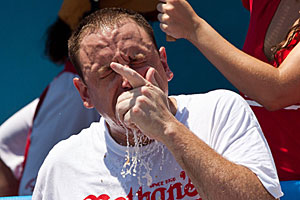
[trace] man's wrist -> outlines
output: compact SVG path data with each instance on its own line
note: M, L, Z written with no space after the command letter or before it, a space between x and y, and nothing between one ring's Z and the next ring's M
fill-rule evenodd
M180 122L174 117L175 120L170 122L166 123L166 128L164 134L164 141L162 141L167 147L170 151L174 153L178 152L182 152L182 151L184 148L186 140L184 139L188 129Z

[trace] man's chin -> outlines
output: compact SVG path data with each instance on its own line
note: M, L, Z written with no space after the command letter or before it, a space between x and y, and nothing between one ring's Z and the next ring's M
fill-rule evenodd
M138 129L134 128L130 128L126 127L127 132L126 133L128 137L131 142L131 144L138 144L142 146L149 144L155 140L148 137L148 136L144 134Z
M132 128L125 126L123 127L125 131L128 135L131 135L135 137L136 136L140 137L144 135L140 130L136 128Z
M117 126L119 130L118 132L122 132L128 136L129 140L133 141L137 141L138 143L142 143L142 145L144 145L152 142L154 139L149 138L148 136L144 134L136 127L130 127L125 124L125 123L118 121L111 121L113 125L116 129Z
M123 129L125 133L132 134L142 134L142 132L136 127L130 127L126 125L126 124L119 121L116 123L121 129Z

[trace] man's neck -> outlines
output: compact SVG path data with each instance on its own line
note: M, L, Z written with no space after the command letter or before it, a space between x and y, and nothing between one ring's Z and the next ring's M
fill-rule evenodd
M171 113L175 116L177 112L177 107L178 109L177 104L177 102L175 98L171 97L169 97L168 100L169 100L169 104Z

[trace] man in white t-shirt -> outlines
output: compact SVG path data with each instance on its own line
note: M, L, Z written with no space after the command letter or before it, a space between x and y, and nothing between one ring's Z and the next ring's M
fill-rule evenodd
M70 57L80 76L73 81L81 96L84 106L88 108L96 108L103 118L79 134L57 144L48 155L39 172L32 199L83 199L87 200L102 199L202 199L278 199L282 194L271 153L257 121L250 108L237 94L222 89L204 94L168 96L168 82L174 77L167 63L166 51L164 47L157 50L151 26L139 14L122 9L111 8L100 10L85 18L69 40Z

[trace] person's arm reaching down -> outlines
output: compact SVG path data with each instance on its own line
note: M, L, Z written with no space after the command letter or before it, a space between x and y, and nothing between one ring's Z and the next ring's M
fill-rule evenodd
M272 66L246 54L232 45L221 36L204 20L197 15L187 1L183 0L163 0L164 3L158 4L158 10L161 12L158 17L161 23L160 26L163 31L175 38L185 38L195 45L218 70L238 89L246 95L260 103L266 108L270 110L276 110L300 102L300 45L298 44L287 57L283 63L277 69Z

